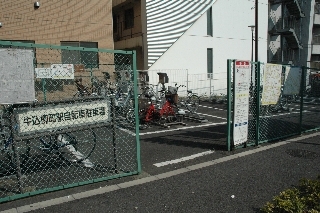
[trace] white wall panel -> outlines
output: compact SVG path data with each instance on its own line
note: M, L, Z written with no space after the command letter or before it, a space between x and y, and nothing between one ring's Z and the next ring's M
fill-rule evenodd
M164 52L165 48L161 48L161 51L157 51L159 45L167 42L161 36L150 45L148 45L149 53L149 65L151 70L158 69L164 70L167 69L187 69L189 74L203 74L207 73L207 48L213 48L213 78L216 89L226 87L227 70L227 59L236 59L251 60L251 29L247 26L255 24L254 9L254 1L224 0L218 0L216 1L211 1L211 5L204 7L202 13L186 31L175 34L177 37L175 42ZM263 62L267 62L268 8L268 0L259 0L259 60ZM207 18L206 11L212 4L213 28L213 36L207 36ZM158 52L162 55L157 54L160 58L154 57Z

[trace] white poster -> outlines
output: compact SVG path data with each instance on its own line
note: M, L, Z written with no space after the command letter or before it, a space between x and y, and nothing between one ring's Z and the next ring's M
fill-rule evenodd
M18 103L33 102L35 99L34 76L34 66L33 64L34 54L33 50L27 49L0 49L0 89L1 93L0 98L0 104L13 104Z
M74 79L74 65L72 64L52 64L51 67L52 79Z
M73 127L101 122L105 122L110 120L109 111L109 102L104 100L102 101L98 101L85 103L71 104L63 104L52 107L45 107L22 109L17 109L15 112L18 124L18 133L30 133L40 131L46 131L50 130L63 128L68 127Z
M281 81L282 69L282 65L274 64L266 64L264 70L263 85L262 96L261 105L268 105L275 104L277 103L281 93Z
M295 95L300 93L300 88L302 71L300 67L286 67L285 73L284 86L283 95Z
M53 76L51 68L35 68L36 79L37 78L52 78L52 74Z
M233 73L234 79L234 103L233 136L234 144L235 146L247 142L248 132L249 110L249 92L250 80L251 70L249 61L236 61L235 64L234 75Z

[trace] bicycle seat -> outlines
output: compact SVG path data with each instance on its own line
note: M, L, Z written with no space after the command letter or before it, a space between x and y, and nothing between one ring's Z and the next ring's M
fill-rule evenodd
M187 90L188 93L192 93L192 90Z

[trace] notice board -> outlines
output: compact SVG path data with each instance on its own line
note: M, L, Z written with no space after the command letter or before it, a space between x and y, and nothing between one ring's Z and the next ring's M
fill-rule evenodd
M0 89L1 93L0 98L0 104L11 104L31 102L35 101L34 76L34 72L33 57L34 55L33 50L27 49L13 49L0 49Z
M251 70L249 61L245 61L235 60L235 67L233 77L234 75L234 103L233 136L233 140L235 146L246 142L248 137L249 112L249 104L250 78Z

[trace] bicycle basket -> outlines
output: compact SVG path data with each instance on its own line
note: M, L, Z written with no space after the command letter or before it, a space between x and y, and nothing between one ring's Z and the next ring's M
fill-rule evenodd
M168 93L171 94L177 94L177 87L168 86Z

